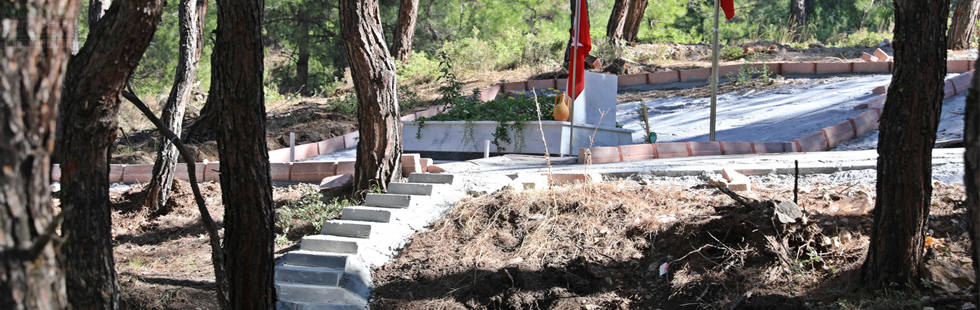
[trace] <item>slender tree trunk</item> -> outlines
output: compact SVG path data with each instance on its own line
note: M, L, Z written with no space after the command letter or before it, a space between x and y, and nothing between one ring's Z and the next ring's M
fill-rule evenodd
M92 28L105 14L105 13L109 8L113 1L107 0L89 0L88 25Z
M228 285L227 298L227 309L274 309L276 297L273 285L274 265L273 255L274 231L274 216L268 152L266 142L263 76L262 18L264 0L217 0L218 6L217 34L212 57L212 84L207 104L217 111L215 135L219 152L222 196L225 207L225 224L224 259L228 280L218 279L219 285ZM226 298L219 293L218 299Z
M120 92L145 51L159 22L164 0L128 0L116 2L92 29L85 45L68 63L63 99L58 110L65 120L58 133L61 143L62 207L68 212L61 229L66 241L62 249L66 259L66 281L69 301L75 309L116 309L119 305L119 289L114 268L110 224L108 164L117 130L117 116Z
M790 5L790 15L794 23L797 28L801 28L805 25L807 17L806 4L806 0L791 0Z
M976 29L977 22L980 17L980 1L974 0L959 0L955 7L952 18L952 22L949 29L948 36L948 49L955 50L963 50L969 48Z
M648 3L647 0L632 0L630 3L630 7L627 13L626 19L625 21L623 37L626 42L632 43L637 41L639 31L644 13Z
M971 256L975 275L980 276L980 243L980 92L980 75L975 73L980 71L980 63L977 64L966 101L964 138L965 146L965 170L964 183L967 196L965 203L967 214L968 229L972 245Z
M0 52L0 122L4 127L0 134L0 167L4 167L0 173L0 227L0 302L0 310L68 309L63 270L58 260L56 248L51 242L57 223L52 210L50 196L50 155L53 151L56 113L76 22L79 5L78 0L29 0L0 4L0 8L11 8L38 13L28 19L6 18L11 16L0 16L0 44L3 48ZM67 8L62 12L57 12L50 7Z
M182 128L182 122L186 105L189 100L196 76L198 64L201 56L204 24L208 0L180 0L179 21L180 41L179 60L175 75L174 83L162 112L161 120L164 126L179 136ZM153 176L150 182L144 190L145 204L148 209L156 212L164 208L169 197L179 156L177 148L170 140L162 138L153 170Z
M394 34L394 41L391 50L397 60L401 61L402 63L407 62L411 55L412 48L419 2L419 0L401 0L399 5L398 18Z
M357 145L357 158L355 167L354 186L356 191L365 191L377 186L384 191L390 182L400 177L402 148L401 125L396 92L397 85L394 64L385 46L377 0L341 0L339 5L341 28L346 54L352 68L352 74L358 101L358 127L360 134L360 140Z
M297 90L303 93L309 93L307 88L309 73L309 65L310 53L309 44L310 36L309 29L310 23L309 16L303 8L297 10L297 18L299 25L299 38L297 43L298 47L296 88Z
M624 40L624 30L626 26L626 18L628 9L632 1L628 0L615 0L615 1L607 26L607 38L612 42L618 44Z
M895 0L895 66L891 88L880 122L880 131L876 204L868 254L861 271L864 280L868 287L875 289L889 288L892 283L903 287L916 285L919 278L919 266L922 261L925 223L931 200L932 151L936 136L944 92L944 77L946 73L946 25L949 1L915 0Z

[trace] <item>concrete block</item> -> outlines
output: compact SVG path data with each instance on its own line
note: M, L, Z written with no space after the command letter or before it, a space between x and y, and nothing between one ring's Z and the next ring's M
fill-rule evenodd
M409 182L418 183L424 183L447 184L453 184L454 180L454 174L420 173L417 173L409 175Z
M360 242L364 241L366 239L323 235L311 235L302 238L301 245L301 250L346 254L357 254Z
M324 177L320 182L319 189L324 198L341 196L342 194L349 193L353 190L353 174L343 174L341 175L336 175Z
M413 183L391 182L388 186L388 193L392 194L415 195L423 195L428 196L434 194L434 184L418 183Z
M653 144L645 143L641 144L623 145L618 147L623 161L632 161L637 160L652 159L656 158L656 146Z
M741 65L728 65L726 66L719 66L718 76L719 78L723 78L732 76L736 76L739 72Z
M342 211L341 218L342 220L375 222L386 223L391 221L393 213L397 211L393 209L373 207L359 206L351 206L349 207L345 207Z
M123 181L124 172L126 165L115 164L111 164L109 174L109 183L118 183Z
M320 302L359 305L366 305L365 301L342 287L305 284L283 283L278 283L275 285L278 299L280 300L296 302Z
M308 143L304 144L296 145L294 149L295 149L294 159L298 160L319 155L320 153L318 147L318 143Z
M688 142L690 146L691 154L693 156L722 155L721 147L717 140L713 142Z
M579 149L579 162L582 163L589 162L595 164L601 163L618 162L622 161L621 158L618 147L596 147L589 149Z
M270 162L270 174L271 180L276 181L290 181L290 175L291 163L282 163Z
M125 166L123 170L122 178L122 182L126 183L149 182L152 177L153 164L131 164Z
M401 117L400 120L403 121L413 121L417 119L418 118L417 114L413 113Z
M276 283L291 283L312 284L332 286L338 286L343 275L343 270L316 268L301 266L284 266L276 266L274 278Z
M418 154L402 154L401 159L403 177L404 176L406 177L412 173L421 172L420 155Z
M753 148L755 154L772 153L780 153L787 152L782 142L752 142Z
M398 194L367 193L364 203L367 206L398 208L408 208L411 204L412 197L408 195Z
M286 253L284 264L294 266L302 266L334 269L343 270L347 267L348 255L301 250L297 250Z
M879 48L874 51L874 56L878 59L875 61L883 62L887 62L892 60L892 57Z
M354 132L347 134L343 135L345 148L352 148L357 146L357 141L359 141L359 132Z
M371 222L354 221L344 220L327 220L322 223L321 230L321 234L325 235L346 237L357 238L368 238L371 236L372 228Z
M750 154L755 153L751 142L738 142L720 141L719 144L723 155L736 154Z
M642 74L622 75L618 77L618 86L627 86L636 85L647 84L648 74Z
M428 167L432 165L434 161L430 158L420 158L419 162L420 164L420 172L426 172L428 171Z
M809 74L814 74L816 71L816 64L812 62L806 63L783 63L782 68L783 74L789 75L790 74L802 75Z
M480 92L479 97L480 101L487 102L495 99L497 95L501 90L502 87L500 83L490 87Z
M528 80L527 82L528 90L540 90L552 88L555 88L555 79L548 79L546 80Z
M697 69L692 69L684 70L680 71L680 78L682 82L698 81L704 81L709 79L711 72L711 68L699 68Z
M799 147L800 151L806 152L821 151L827 150L829 146L826 135L821 131L817 131L802 137L794 141Z
M973 76L974 72L966 72L950 79L947 81L952 83L957 94L962 93L968 90L970 86Z
M355 173L356 161L350 160L346 161L341 161L335 162L336 166L336 170L335 174L353 174Z
M657 153L658 158L668 158L677 157L692 156L691 149L687 142L673 142L671 143L656 143Z
M815 69L817 74L831 74L850 73L852 70L852 63L816 63Z
M359 307L354 305L318 302L300 302L284 300L279 300L276 305L276 310L363 310Z
M54 182L55 181L59 181L60 183L61 173L60 164L53 164L51 170L50 181Z
M853 73L887 73L891 72L890 62L882 62L863 62L851 63L853 66Z
M189 181L187 167L186 163L178 163L176 167L175 177L182 180ZM205 165L202 163L195 163L194 167L196 180L199 182L203 181L204 177L204 173Z
M849 120L846 120L827 127L820 130L825 134L829 146L827 148L831 148L837 145L841 142L850 140L855 138L855 128Z
M671 71L667 72L648 73L648 78L649 84L659 84L679 82L680 80L680 75L678 71Z
M854 107L855 110L874 108L881 106L886 102L887 96L885 95L878 95L866 100L859 104Z
M867 62L876 62L880 59L879 58L871 54L864 52L862 52L862 54L861 59Z
M728 182L727 186L730 190L737 191L747 191L751 190L751 181L748 177L743 174L738 172L733 169L729 168L725 168L721 171L723 176Z
M739 178L747 178L745 175L740 173L733 169L729 168L723 168L722 171L722 175L726 180L730 182L735 180Z
M600 174L596 172L585 173L567 172L556 172L558 173L546 174L542 174L547 177L550 184L559 185L577 183L590 183L601 182L602 178Z
M289 180L295 182L315 182L320 183L325 177L329 176L338 175L336 170L337 166L335 163L327 162L297 162L292 164L290 171Z
M885 85L879 86L877 87L872 90L872 94L886 94L888 89L890 85L890 83Z
M952 82L947 81L944 85L943 89L944 91L944 98L948 98L956 95L956 92Z
M289 162L289 156L290 152L289 147L275 150L269 152L269 162Z
M968 72L974 68L970 65L970 60L947 60L947 73L957 73Z
M526 83L522 81L523 82L515 82L505 83L501 84L501 92L505 93L512 92L523 91L527 90L525 85Z
M861 113L853 118L849 118L852 122L856 137L867 132L878 129L878 124L879 116L877 112L873 110L869 110Z
M208 162L204 170L204 180L209 181L220 182L220 162Z

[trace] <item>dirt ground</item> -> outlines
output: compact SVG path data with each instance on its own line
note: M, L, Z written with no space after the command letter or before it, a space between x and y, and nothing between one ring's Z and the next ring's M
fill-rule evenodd
M458 204L429 230L415 235L394 261L373 272L376 288L371 309L900 309L922 309L923 305L943 309L960 309L964 302L930 290L869 294L859 291L857 274L866 253L871 222L870 210L852 202L875 192L872 186L849 184L820 184L800 194L799 202L808 214L806 224L782 224L773 219L773 200L792 200L792 184L775 184L748 194L751 203L741 205L709 184L693 187L643 185L629 180L524 192L504 191ZM928 249L929 264L948 263L969 269L969 242L965 234L965 212L961 205L964 195L962 186L936 185L928 229L943 245Z

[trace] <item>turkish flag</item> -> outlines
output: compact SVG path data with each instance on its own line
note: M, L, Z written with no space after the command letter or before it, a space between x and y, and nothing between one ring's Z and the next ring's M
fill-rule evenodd
M733 18L735 14L735 12L733 0L720 0L720 5L722 9L723 9L727 20L729 20Z
M588 6L586 0L577 0L572 28L572 38L570 50L569 77L567 90L572 99L577 98L584 88L584 60L591 50L590 26L588 15Z

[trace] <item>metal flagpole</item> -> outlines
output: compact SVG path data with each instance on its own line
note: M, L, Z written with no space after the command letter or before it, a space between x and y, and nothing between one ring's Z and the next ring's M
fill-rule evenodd
M709 141L715 141L716 125L716 117L718 78L719 56L719 0L714 0L714 32L712 52L711 90L710 113L710 124Z
M569 119L570 125L568 154L571 158L574 148L574 107L576 96L575 92L577 87L575 79L575 67L577 64L577 59L578 47L581 43L579 42L580 28L581 0L575 0L576 2L573 17L572 41L570 58L569 73L569 81L570 89L566 89L571 100L568 105L569 107Z

